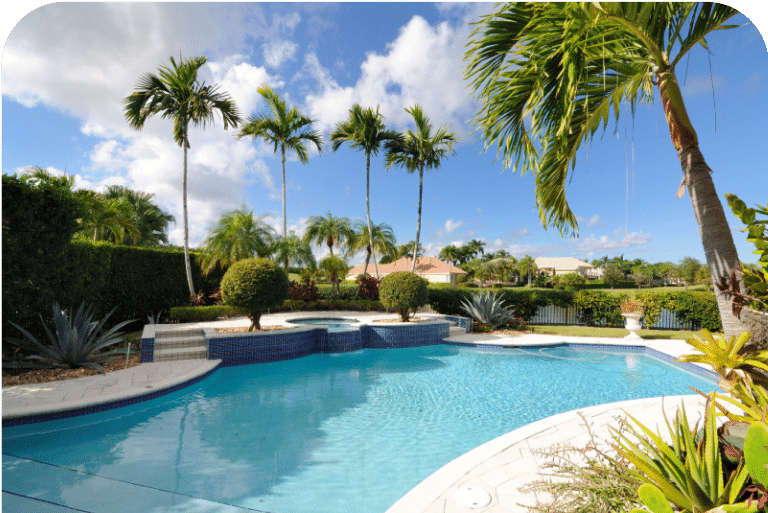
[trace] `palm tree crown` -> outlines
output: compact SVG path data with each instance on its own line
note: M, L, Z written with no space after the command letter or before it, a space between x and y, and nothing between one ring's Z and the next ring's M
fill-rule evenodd
M131 127L140 131L148 118L158 114L163 118L171 118L174 122L174 139L183 150L183 171L182 188L185 267L190 295L195 295L189 254L187 198L187 151L190 146L188 132L190 123L204 127L209 122L214 122L214 112L218 111L222 118L225 130L230 126L236 127L240 120L238 109L229 94L218 92L218 87L207 85L197 79L198 70L205 64L207 58L203 56L189 59L180 58L179 62L170 56L171 66L161 66L157 75L148 72L140 78L137 84L137 90L124 99L124 113Z
M397 252L395 235L391 226L385 223L368 225L362 221L358 221L353 228L353 236L347 243L349 255L365 250L366 256L364 264L363 275L367 274L367 267L372 257L375 258L375 254L392 255ZM372 245L370 241L374 241Z
M320 216L311 216L303 239L308 242L320 245L324 243L328 246L331 256L334 256L333 249L334 245L340 246L355 236L350 225L349 219L345 217L340 218L334 217L329 210L326 217Z
M309 159L307 143L313 143L322 154L323 138L319 131L310 129L313 120L304 115L295 107L289 110L284 100L266 84L258 89L259 94L264 98L271 112L249 117L248 121L241 129L238 138L249 136L273 144L275 154L279 148L281 152L282 174L283 218L283 237L287 237L285 163L286 159L286 149L297 154L301 163L306 164Z
M240 260L255 257L265 257L269 255L274 237L273 230L265 223L261 217L257 218L244 206L239 209L224 213L205 241L203 257L201 261L201 266L204 274L208 275L218 266L225 268Z

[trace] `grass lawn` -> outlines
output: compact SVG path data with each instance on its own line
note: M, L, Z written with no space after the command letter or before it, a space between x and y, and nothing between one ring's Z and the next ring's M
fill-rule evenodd
M536 333L583 337L605 337L622 338L629 334L628 330L622 328L600 327L574 326L565 326L533 325L529 327ZM643 329L638 332L639 336L646 339L676 339L685 340L692 337L696 332L692 331L674 330L651 330Z

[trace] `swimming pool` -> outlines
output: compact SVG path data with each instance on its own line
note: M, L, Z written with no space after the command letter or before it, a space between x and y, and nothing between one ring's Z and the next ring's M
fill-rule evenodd
M186 390L124 408L57 421L3 429L3 502L11 509L21 495L92 512L145 511L262 511L278 513L337 512L381 513L434 471L465 452L510 430L562 411L626 399L690 393L689 384L703 391L716 390L716 381L680 370L671 364L635 351L610 351L569 347L518 350L441 345L397 350L365 350L342 354L317 354L291 361L225 368Z

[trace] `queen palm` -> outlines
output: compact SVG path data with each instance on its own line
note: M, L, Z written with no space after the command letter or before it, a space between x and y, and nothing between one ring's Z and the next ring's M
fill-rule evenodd
M340 218L334 217L329 210L326 217L320 216L311 216L309 219L307 229L304 236L304 240L310 243L314 243L321 245L324 243L328 246L331 256L334 256L333 250L333 246L342 246L345 242L354 237L354 233L351 227L349 219L345 217Z
M402 166L410 173L419 172L419 194L416 238L414 244L414 254L419 246L421 226L423 186L423 175L425 169L435 169L439 168L443 158L452 150L457 138L446 126L442 127L433 135L432 126L419 104L404 110L413 116L416 132L409 130L401 137L387 143L386 167L389 168L394 165ZM411 273L415 271L417 258L413 258Z
M255 217L253 213L244 206L239 209L224 213L219 220L216 226L212 229L204 243L201 264L202 272L207 276L217 267L225 268L242 259L257 257L265 257L269 255L274 237L272 228L263 221L262 217Z
M189 124L205 127L207 123L214 121L214 112L218 111L222 118L225 130L230 126L236 127L240 120L238 109L228 93L218 92L218 86L211 86L199 81L197 76L199 70L205 63L207 58L202 56L189 59L180 58L178 63L170 56L171 66L161 66L157 75L150 73L144 74L139 80L136 91L124 99L124 113L132 128L139 130L143 127L147 119L158 113L163 118L171 118L174 122L174 139L183 150L183 165L182 194L185 268L190 295L195 295L189 253L189 240L187 198L187 151L190 147L189 138Z
M352 254L362 251L366 251L366 256L364 264L363 275L367 275L367 268L372 256L375 260L375 254L388 255L394 254L397 251L395 234L391 226L385 223L378 224L368 224L358 221L353 228L353 236L348 243L349 253ZM377 279L379 277L377 265L375 266Z
M366 214L368 234L368 240L376 240L373 231L370 215L370 154L377 155L382 145L390 141L396 140L400 135L397 131L386 130L383 121L383 117L379 112L378 105L375 113L371 108L363 109L359 104L355 104L350 110L348 120L337 124L335 130L330 137L333 144L331 149L335 152L345 142L349 142L352 148L363 150L366 156ZM375 244L368 249L372 253L376 277L379 278L378 266L375 256L376 250ZM365 264L366 272L368 262L371 257L370 252Z
M578 223L566 200L565 185L569 167L574 166L578 149L583 141L590 140L602 124L603 129L612 113L618 118L623 102L633 113L638 103L652 103L654 86L658 87L673 146L677 150L713 282L732 273L740 280L740 264L732 236L708 168L700 151L697 134L689 119L674 67L698 44L707 49L705 37L716 30L735 27L724 23L739 12L728 6L715 3L621 3L516 3L504 5L479 20L468 45L466 74L482 106L475 120L487 145L496 145L505 165L531 172L535 176L537 202L543 226L553 225L564 235L578 232ZM715 290L726 337L746 330L746 325L732 315L728 295Z
M301 163L307 164L309 159L307 143L313 143L321 153L323 144L322 135L319 131L310 129L313 120L305 116L295 107L289 110L284 100L266 84L258 89L259 94L264 98L272 114L262 113L250 117L239 133L238 138L249 136L273 144L275 154L280 148L282 169L282 191L283 237L287 237L285 163L286 159L286 149L296 153ZM288 262L284 260L284 265L287 271Z

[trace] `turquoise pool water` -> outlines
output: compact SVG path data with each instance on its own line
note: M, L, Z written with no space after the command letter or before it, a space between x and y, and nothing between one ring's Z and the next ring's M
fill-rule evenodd
M704 391L715 390L715 381L683 371L668 363L639 353L562 347L525 350L483 349L444 345L396 350L366 350L344 354L320 354L285 362L224 368L190 388L129 407L52 422L3 429L3 510L18 511L29 504L45 505L51 511L72 511L55 505L91 512L164 512L381 513L431 473L468 450L520 426L563 411L617 400L690 393L689 385ZM29 496L45 502L31 503Z
M311 317L307 318L288 319L286 322L295 324L312 325L327 327L329 331L339 331L352 329L353 324L360 322L355 319L339 318L314 318Z

